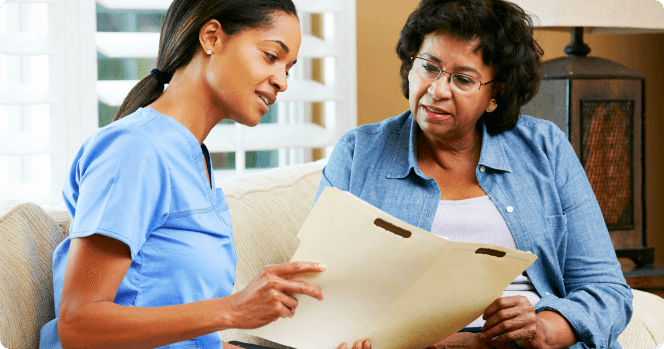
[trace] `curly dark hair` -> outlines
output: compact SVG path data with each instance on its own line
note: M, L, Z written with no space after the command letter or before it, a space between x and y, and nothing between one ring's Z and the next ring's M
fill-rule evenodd
M402 81L402 91L405 97L409 99L409 85L408 76L413 64L413 58L420 49L426 35L441 31L459 40L467 40L480 39L476 51L482 50L482 57L485 64L495 67L495 82L501 85L495 97L498 107L491 113L485 113L480 120L484 122L488 131L493 134L501 133L514 127L518 121L521 107L530 101L537 93L541 78L540 68L543 51L533 37L533 27L531 18L518 6L503 0L423 0L409 17L401 32L396 51L402 62L400 70Z

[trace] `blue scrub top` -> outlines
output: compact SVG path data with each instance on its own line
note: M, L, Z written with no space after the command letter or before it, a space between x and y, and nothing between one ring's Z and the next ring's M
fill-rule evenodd
M72 217L69 236L56 248L53 258L53 278L56 318L42 328L40 348L61 348L57 333L57 323L70 239L100 234L122 241L130 248L132 263L117 292L115 303L126 306L153 307L189 303L229 295L234 285L237 257L232 238L232 229L229 210L222 190L216 188L213 175L208 183L203 161L204 155L210 171L210 157L205 145L201 146L190 131L172 118L158 113L154 109L142 108L134 113L95 132L82 146L73 162L68 180L63 187L64 200ZM217 332L191 340L171 345L163 348L222 348L220 337Z

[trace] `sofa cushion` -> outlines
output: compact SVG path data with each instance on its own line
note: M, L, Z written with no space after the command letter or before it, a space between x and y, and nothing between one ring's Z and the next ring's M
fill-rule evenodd
M2 311L2 321L0 321L0 343L9 348L39 348L39 332L42 326L55 317L52 278L52 255L55 248L65 237L63 228L39 206L30 203L6 202L0 206L0 245L2 249L0 256L0 307Z
M288 262L299 245L297 234L309 213L321 178L321 171L327 161L321 160L316 162L273 169L254 175L249 175L239 178L230 179L220 183L229 205L235 245L238 256L238 263L236 269L236 282L233 293L242 290L266 265L279 264ZM286 348L255 337L242 334L235 330L220 331L223 341L237 340L250 343L266 345L278 348Z
M626 328L618 339L618 341L624 349L651 349L656 348L664 343L664 299L656 295L642 291L633 289L633 316Z

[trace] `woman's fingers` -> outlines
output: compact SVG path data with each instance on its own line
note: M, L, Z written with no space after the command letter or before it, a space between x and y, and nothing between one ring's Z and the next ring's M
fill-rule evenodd
M353 349L371 349L371 345L369 340L367 339L365 340L359 340L355 342L352 348Z
M487 321L482 329L481 340L487 340L496 341L497 343L529 338L533 336L537 326L537 320L534 308L527 298L520 296L514 297L506 297L500 298L493 302L486 310L483 317Z
M314 284L305 281L297 280L289 280L278 277L273 276L269 276L267 279L267 283L266 287L283 293L294 294L301 294L309 296L319 300L323 300L323 296L322 291L320 287Z
M501 323L505 323L518 318L530 312L522 307L512 307L510 308L503 309L495 313L491 317L487 318L485 323L482 330L487 330ZM533 307L533 316L535 315Z
M281 290L293 294L301 294L306 295L321 301L323 300L323 295L322 291L320 287L314 284L305 281L297 280L287 280L281 279Z
M290 262L285 264L267 266L264 269L282 278L289 278L297 276L304 274L313 273L317 273L327 270L322 264L315 262Z
M520 305L532 305L526 297L520 296L515 296L511 297L502 297L497 299L488 306L485 311L483 315L483 319L487 320L493 316L498 312L504 309L516 307Z
M372 349L371 345L370 340L367 339L363 340L359 340L355 342L351 348L352 349ZM336 349L348 349L347 344L343 343Z
M319 263L311 262L292 262L279 265L266 266L261 272L258 278L265 278L271 287L278 289L284 292L306 295L315 298L319 300L323 300L322 290L318 286L308 282L299 280L289 280L289 278L300 275L305 274L324 271L326 268Z
M288 278L307 273L318 272L325 270L319 263L303 262L293 262L284 264L265 267L255 279L242 291L232 296L232 305L237 318L239 319L237 327L244 328L256 328L277 320L279 318L292 317L298 305L298 300L291 295L296 294L303 294L323 301L323 294L319 286L300 280L292 280Z

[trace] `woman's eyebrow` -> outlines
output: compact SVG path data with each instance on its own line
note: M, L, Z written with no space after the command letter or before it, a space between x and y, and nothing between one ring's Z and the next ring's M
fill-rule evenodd
M456 66L454 67L455 71L472 72L473 72L478 75L482 75L475 69L470 67L462 66Z
M437 57L427 53L423 53L423 56L425 56L425 58L429 59L435 62L435 63L442 64L442 61Z
M458 71L465 72L472 72L478 75L481 75L477 70L471 67L463 66L455 66L454 69L455 72L460 72ZM428 59L438 64L442 65L442 61L437 57L427 53L423 53L422 55L426 57Z
M288 54L290 51L287 45L280 40L266 40L264 41L278 43L282 49L283 50ZM297 63L297 59L296 58L289 66L291 67Z
M290 51L287 45L280 40L265 40L265 41L278 43L281 47L286 53L289 53Z

